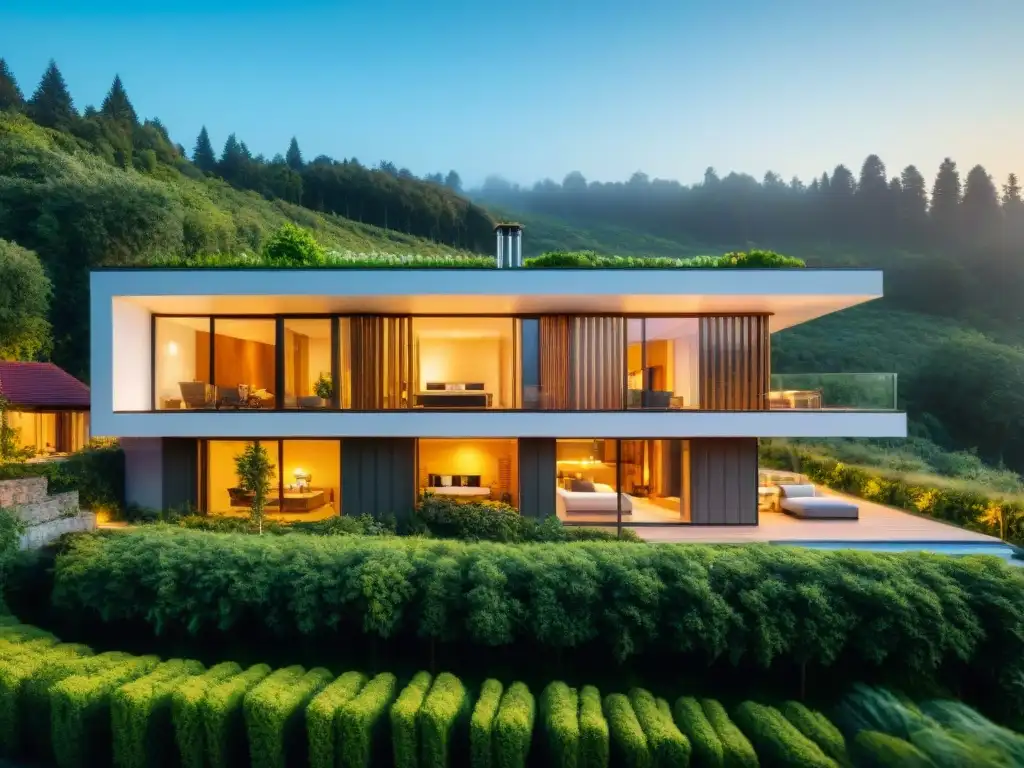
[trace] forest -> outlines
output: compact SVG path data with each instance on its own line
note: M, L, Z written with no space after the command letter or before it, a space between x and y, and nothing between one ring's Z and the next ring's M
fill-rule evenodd
M1017 176L995 182L984 168L975 165L963 177L953 159L944 160L930 181L913 165L892 176L878 155L869 155L856 175L843 164L807 182L768 173L761 181L736 171L721 175L709 168L700 182L690 185L637 173L625 182L594 182L573 171L561 183L545 180L525 189L493 176L480 189L464 191L457 171L417 175L389 160L368 168L355 159L304 158L297 138L273 159L251 154L238 133L228 136L219 154L205 128L187 148L172 139L158 117L139 117L119 76L100 105L78 109L57 65L51 61L34 90L23 90L0 58L0 241L0 274L51 290L47 328L32 319L46 298L40 290L19 290L26 312L6 314L8 328L25 328L24 339L0 338L3 354L49 359L88 381L88 271L92 266L148 263L158 258L253 253L286 221L308 229L326 249L359 254L440 254L491 253L493 220L513 216L525 224L524 251L589 249L608 254L676 257L764 247L804 259L808 265L884 268L886 299L773 336L773 369L779 372L898 372L900 405L908 410L914 434L949 449L974 451L989 464L1024 471L1024 337L1019 297L1024 289L1024 206ZM25 267L37 254L46 274Z

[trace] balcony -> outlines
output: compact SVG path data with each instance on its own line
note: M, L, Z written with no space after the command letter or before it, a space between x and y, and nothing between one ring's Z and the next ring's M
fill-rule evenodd
M774 374L770 376L769 410L897 411L897 373L809 373L804 374Z

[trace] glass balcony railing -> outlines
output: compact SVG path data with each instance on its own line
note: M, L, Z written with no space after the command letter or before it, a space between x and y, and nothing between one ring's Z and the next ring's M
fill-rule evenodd
M769 408L773 410L803 409L816 410L851 410L884 411L897 409L897 373L809 373L805 374L772 374L769 396Z

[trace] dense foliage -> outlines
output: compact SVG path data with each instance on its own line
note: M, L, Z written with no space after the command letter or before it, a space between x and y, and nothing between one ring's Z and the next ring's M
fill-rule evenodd
M787 664L895 671L979 690L993 702L1015 702L1024 634L1024 574L991 558L953 558L924 554L889 555L751 546L743 548L592 543L523 546L394 538L217 535L165 528L80 536L57 558L52 603L64 616L109 623L127 621L148 625L152 632L230 633L245 625L281 639L330 639L353 634L396 640L426 651L435 642L528 655L567 649L609 660L742 664L765 668Z
M104 511L116 517L124 508L125 478L124 452L119 446L98 442L58 462L44 462L31 464L15 463L0 464L0 480L42 476L48 478L48 490L50 494L78 490L80 506L97 512Z
M36 254L0 238L0 359L32 360L48 351L51 342L48 315L51 290L51 284Z

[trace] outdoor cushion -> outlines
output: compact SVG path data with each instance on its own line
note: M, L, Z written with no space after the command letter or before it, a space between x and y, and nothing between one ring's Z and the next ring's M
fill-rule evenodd
M858 507L853 503L845 499L834 497L800 497L783 499L780 505L783 511L795 517L802 519L858 519Z
M815 497L815 489L813 485L783 484L779 486L782 495L786 498L792 498Z

